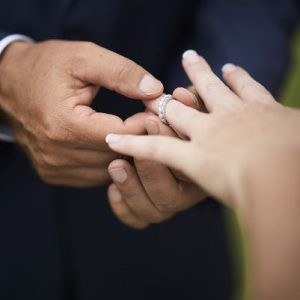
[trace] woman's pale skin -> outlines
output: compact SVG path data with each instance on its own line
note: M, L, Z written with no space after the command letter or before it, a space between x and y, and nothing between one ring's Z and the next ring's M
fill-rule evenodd
M206 61L194 51L187 51L183 57L183 66L187 74L206 106L208 113L200 112L181 103L181 99L170 101L167 106L166 115L171 128L185 139L157 135L145 136L119 135L112 134L106 137L108 144L114 151L140 159L146 159L163 164L174 170L179 171L194 182L208 194L214 197L224 204L233 207L239 215L243 224L249 248L250 262L249 267L253 299L300 299L300 132L300 114L298 110L286 108L276 102L270 93L243 69L231 64L224 66L223 71L224 83L213 73ZM150 120L159 127L159 120L154 117ZM157 103L151 107L157 114ZM124 213L125 218L130 217Z

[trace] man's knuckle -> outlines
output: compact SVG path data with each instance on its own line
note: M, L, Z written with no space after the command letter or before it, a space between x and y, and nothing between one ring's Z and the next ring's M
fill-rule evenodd
M70 74L76 77L78 74L78 69L83 69L86 65L87 57L91 51L93 51L96 46L97 45L92 42L86 41L88 42L73 42L73 46L68 48L68 55L66 58L66 65L69 66L70 70L69 69Z
M158 211L156 214L155 212L151 218L151 222L155 224L157 224L161 223L165 221L167 217L166 216L162 211Z
M123 58L116 66L115 68L115 72L113 72L114 80L116 87L115 85L116 89L119 85L128 80L128 75L133 72L133 71L136 67L136 64L131 60L127 58Z
M74 53L73 57L76 58L80 59L80 61L82 60L86 60L86 55L92 51L94 51L97 46L96 44L90 41L87 41L83 42L76 42L76 47L73 47L74 51Z
M118 217L119 218L124 221L128 221L132 218L131 217L127 211L123 210L120 210L116 213Z
M176 211L176 205L172 202L163 202L165 203L160 203L156 204L157 209L162 213L165 214L175 213L173 212Z
M134 199L135 200L140 197L139 193L133 188L132 187L128 187L124 186L123 188L123 192L124 196L128 202L134 203Z
M45 133L48 140L53 142L62 143L66 143L72 140L72 136L70 132L64 129L54 126L50 126L46 131Z
M85 41L87 42L82 43L82 47L88 51L93 50L98 47L99 47L96 43L89 41Z
M41 159L40 161L41 165L47 168L47 167L54 168L59 168L64 166L64 163L57 157L51 154L47 153L42 153L41 155Z
M141 179L148 182L155 181L159 178L158 177L157 175L151 168L151 164L150 166L149 161L142 161L142 163L143 165L138 167L138 172Z

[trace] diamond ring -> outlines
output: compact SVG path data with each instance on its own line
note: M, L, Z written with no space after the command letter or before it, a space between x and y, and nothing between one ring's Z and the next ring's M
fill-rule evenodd
M166 117L166 107L169 101L173 100L171 95L167 94L162 97L158 105L158 114L161 121L166 124L169 125L169 124Z

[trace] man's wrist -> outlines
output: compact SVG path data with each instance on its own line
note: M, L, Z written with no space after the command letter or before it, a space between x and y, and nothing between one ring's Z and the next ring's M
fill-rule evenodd
M27 36L19 34L13 34L7 36L1 40L0 41L0 57L4 52L11 44L15 42L20 41L30 44L34 43L34 40Z
M12 41L12 39L9 40L10 43L6 42L1 44L2 40L0 42L0 105L0 141L7 142L15 142L16 140L11 126L9 121L8 115L5 108L9 101L5 101L6 97L6 93L5 90L9 89L9 82L13 82L15 84L14 80L11 80L10 72L14 72L21 67L20 65L20 61L17 57L22 58L23 50L24 50L31 46L32 43L30 43L25 40L20 40L20 39Z

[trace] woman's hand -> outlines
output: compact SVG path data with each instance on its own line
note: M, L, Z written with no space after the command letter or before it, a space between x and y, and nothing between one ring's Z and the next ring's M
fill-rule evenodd
M121 222L134 229L143 229L154 223L160 223L165 221L174 215L199 203L207 197L202 189L178 172L174 172L167 167L159 163L146 159L141 160L135 159L131 162L124 159L119 159L114 161L109 165L108 170L113 182L108 189L108 194L109 202L113 212ZM145 127L149 135L157 135L177 137L177 134L168 126L162 123L157 116L153 115L145 122ZM183 88L177 88L173 94L173 98L178 99L186 105L199 109L201 109L201 103L197 97L194 90L190 88L187 90ZM145 102L146 107L150 110L155 111L161 98L154 100Z
M183 66L210 113L202 113L175 100L169 102L166 108L166 117L173 129L187 139L183 140L173 137L154 136L108 135L106 139L111 149L121 153L133 156L138 159L150 159L183 172L211 195L236 208L245 230L248 246L252 299L300 299L299 279L300 275L300 240L299 236L300 222L299 214L300 208L300 134L300 114L298 110L285 108L276 102L269 92L242 69L233 65L226 65L223 69L223 76L227 86L212 72L206 61L193 51L184 54Z
M295 154L300 145L299 135L297 129L300 125L299 112L284 107L277 103L268 91L241 68L233 65L226 65L223 69L223 76L227 86L214 74L205 60L193 51L187 51L183 57L183 65L185 70L206 106L209 112L208 114L200 112L177 101L169 101L166 112L167 120L175 131L188 138L188 140L181 140L172 137L154 136L108 135L107 140L108 144L114 151L133 156L138 159L150 159L168 166L182 172L206 190L211 195L230 205L239 205L238 201L242 201L247 193L247 177L260 173L268 174L275 164L291 159ZM288 159L286 153L290 153Z

